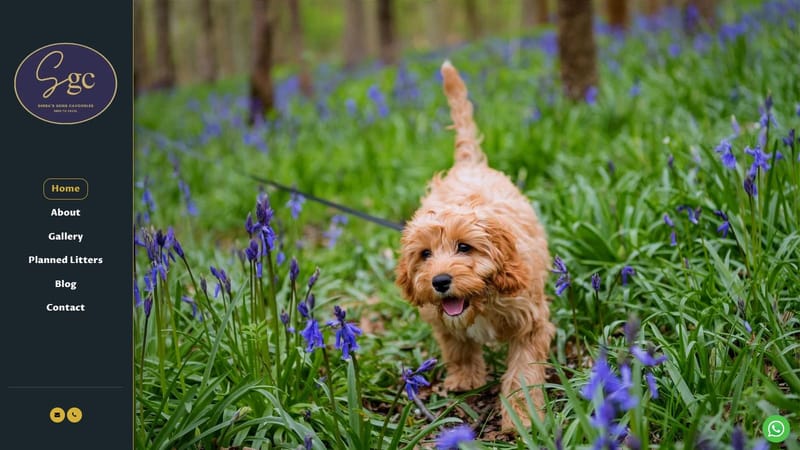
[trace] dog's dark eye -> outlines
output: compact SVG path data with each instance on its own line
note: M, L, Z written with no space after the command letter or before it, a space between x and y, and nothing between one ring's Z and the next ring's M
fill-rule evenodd
M457 246L457 251L460 253L467 253L473 248L469 245L464 243L458 243Z
M425 260L431 257L432 255L432 254L431 250L427 249L426 249L422 251L420 255L421 255L422 259Z

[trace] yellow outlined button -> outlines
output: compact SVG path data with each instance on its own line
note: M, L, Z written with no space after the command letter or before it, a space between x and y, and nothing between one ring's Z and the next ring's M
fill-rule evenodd
M87 198L88 194L88 181L83 178L46 178L43 183L43 196L49 200L83 200Z
M62 423L65 418L65 413L63 409L59 407L55 407L50 410L50 415L49 413L50 420L54 423Z
M72 423L77 423L81 421L82 419L82 410L77 407L72 407L67 411L66 415L67 419Z

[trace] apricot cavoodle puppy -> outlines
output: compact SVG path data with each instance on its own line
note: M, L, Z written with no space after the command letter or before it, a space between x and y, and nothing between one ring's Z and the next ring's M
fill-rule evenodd
M419 307L421 317L431 325L447 369L445 388L456 391L470 390L486 384L486 370L481 345L495 341L508 342L507 371L502 377L502 392L525 423L530 424L521 383L530 386L535 405L541 416L543 405L542 385L545 378L545 364L555 327L549 322L549 309L544 290L550 260L545 233L530 203L504 174L489 167L482 151L466 88L456 69L446 60L441 69L444 86L456 132L454 165L445 176L435 175L421 205L403 231L396 281L409 302ZM506 431L515 428L505 407L501 425Z

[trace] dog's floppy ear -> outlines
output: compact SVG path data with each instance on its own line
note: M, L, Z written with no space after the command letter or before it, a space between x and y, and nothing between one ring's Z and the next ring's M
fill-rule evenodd
M405 298L412 304L416 305L419 303L415 301L413 281L410 274L410 257L402 250L396 267L396 278L395 282L401 289Z
M517 249L513 233L502 223L494 219L486 219L484 227L494 248L491 255L497 271L492 278L492 283L501 294L512 294L528 286L530 282L530 274L523 263Z

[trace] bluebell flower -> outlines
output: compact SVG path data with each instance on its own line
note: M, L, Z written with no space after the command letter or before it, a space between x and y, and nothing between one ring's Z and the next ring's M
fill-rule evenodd
M256 261L258 258L260 253L259 251L259 247L258 243L255 239L251 239L249 245L245 250L245 254L249 262Z
M735 137L739 136L741 132L741 128L735 116L733 114L731 117L731 126L733 133L733 137Z
M346 311L341 308L337 305L334 310L336 321L329 324L338 327L335 337L335 348L342 350L342 359L348 359L351 352L360 348L355 337L361 335L363 331L351 323L345 321Z
M745 153L752 156L754 160L748 172L748 177L756 177L759 168L765 171L770 169L769 159L771 158L771 154L764 153L760 146L756 146L755 148L745 147Z
M666 225L667 225L670 227L674 227L674 223L667 213L665 213L663 217L663 219Z
M680 205L675 209L679 212L686 211L690 222L696 225L699 223L699 217L702 211L702 208L698 206L698 207L693 209L687 205Z
M278 266L282 265L285 262L286 258L285 253L282 251L278 251L276 255L275 261Z
M289 207L292 218L296 220L302 210L302 206L305 201L305 199L303 195L296 192L292 192L289 200L286 205Z
M723 238L726 238L730 228L730 223L727 215L723 211L719 210L715 210L713 213L723 221L721 225L717 228L717 232L722 234Z
M636 97L640 95L641 91L641 83L639 80L635 80L629 91L629 95L632 97Z
M554 259L554 267L551 271L556 274L559 274L559 277L556 282L556 295L560 296L571 284L570 276L567 268L565 264L562 259L558 255Z
M732 435L732 439L731 444L733 450L745 450L746 437L742 429L739 425L736 425L733 430Z
M346 110L351 117L355 117L356 116L358 112L356 103L353 99L349 98L345 101Z
M667 163L669 168L671 169L674 168L674 157L671 153L668 157Z
M335 215L331 218L331 222L328 229L324 233L323 231L323 235L327 240L327 246L329 249L334 248L336 244L343 231L342 225L347 223L347 216L341 215Z
M297 259L293 257L290 263L290 268L289 273L291 283L295 283L299 275L299 265Z
M141 296L138 282L135 277L133 280L133 292L135 302L133 306L137 307L141 306L143 302Z
M232 290L231 285L231 281L228 277L226 273L223 269L218 269L213 266L210 266L210 272L216 277L218 281L215 293L215 298L218 294L221 288L222 289L229 294L230 297Z
M307 450L311 450L313 447L313 441L312 436L306 436L304 439L304 449Z
M658 397L657 380L652 372L647 372L645 375L646 383L647 381L649 392L650 390L650 395L652 399L657 399Z
M670 245L673 246L673 247L678 245L677 240L676 232L673 229L670 234Z
M298 311L301 315L303 317L307 319L311 317L310 313L310 309L305 301L300 301L302 302L299 302L297 307Z
M622 285L624 286L628 284L629 278L635 275L635 269L630 266L624 266L620 272L622 281Z
M430 386L430 384L421 373L427 371L435 365L437 361L436 359L429 359L416 370L406 369L403 371L402 378L407 396L411 401L418 396L420 387L426 386L424 387Z
M719 145L715 148L715 152L719 153L724 167L730 169L734 169L736 166L736 159L732 152L732 147L727 139L722 139Z
M540 110L538 107L534 106L530 112L527 118L527 123L529 124L537 122L541 119L542 115Z
M309 279L307 285L310 290L314 285L318 279L320 275L320 271L319 267L317 267L314 272Z
M681 46L677 43L673 43L669 45L668 50L669 55L673 58L675 58L680 55L681 51Z
M755 182L754 177L749 176L744 179L743 185L745 192L752 197L758 196L758 191Z
M598 273L594 273L591 277L591 285L593 289L595 292L599 292L601 288L601 279Z
M468 444L473 442L475 438L473 430L468 425L462 425L452 428L443 430L436 440L436 448L439 450L458 450L461 444Z
M788 132L787 136L783 137L782 140L783 144L790 147L795 143L795 129L793 128Z
M641 362L643 366L648 367L652 367L660 364L667 360L667 356L663 355L656 357L649 351L645 350L640 347L633 345L630 349L631 353Z
M145 206L144 216L145 218L145 222L150 222L150 215L156 211L156 205L150 189L146 187L147 179L145 179L145 187L143 191L142 197L142 201Z
M378 114L381 118L385 118L389 114L389 110L384 97L382 93L377 85L371 85L368 89L367 93L369 97L373 102L378 110Z
M301 336L306 340L306 352L312 352L316 348L324 348L324 340L317 320L313 318L308 318L305 329L301 332Z
M598 91L597 87L593 86L589 86L591 87L588 87L584 94L584 98L587 104L592 105L596 104L598 96Z
M152 298L147 298L144 302L144 310L146 318L150 318L149 317L151 313L153 302Z

